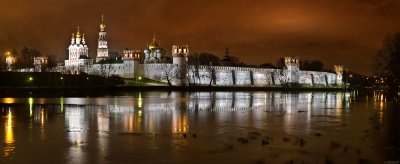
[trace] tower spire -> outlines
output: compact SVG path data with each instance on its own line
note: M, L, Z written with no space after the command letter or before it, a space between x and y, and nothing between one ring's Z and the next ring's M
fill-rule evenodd
M229 48L227 46L225 49L225 55L228 56L229 56Z
M80 32L80 28L81 27L77 26L77 31L76 38L80 38L81 36Z
M85 44L85 34L83 32L82 37L82 43Z
M74 33L72 33L71 42L71 44L75 44L75 38Z
M154 31L153 33L153 42L157 41L156 40L156 35Z
M100 29L101 31L105 31L105 26L104 19L104 15L102 14L101 18Z

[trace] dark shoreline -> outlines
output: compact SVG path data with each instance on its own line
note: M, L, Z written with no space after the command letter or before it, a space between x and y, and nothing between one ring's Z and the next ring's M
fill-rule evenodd
M61 96L68 95L66 96L86 95L93 96L114 95L118 95L119 92L132 92L155 91L167 91L190 92L198 92L221 91L233 92L240 91L271 91L294 92L344 92L350 89L339 88L319 87L321 88L301 87L248 87L250 86L243 87L235 86L237 87L225 86L170 86L118 86L114 87L106 86L97 86L93 87L0 87L0 97L11 96Z

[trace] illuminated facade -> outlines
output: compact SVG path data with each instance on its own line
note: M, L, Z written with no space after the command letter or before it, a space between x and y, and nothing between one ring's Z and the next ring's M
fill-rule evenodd
M99 35L96 61L95 65L88 55L88 48L85 42L84 34L81 38L79 27L76 35L72 34L71 44L69 47L69 59L65 61L65 67L57 69L62 70L72 70L73 73L85 72L89 74L103 75L107 76L116 75L126 78L147 78L152 80L165 82L170 81L174 85L184 85L191 84L225 86L257 86L290 85L296 84L313 86L318 85L327 86L338 85L342 85L342 77L343 67L335 66L335 73L327 72L309 71L299 70L299 63L300 59L297 57L285 57L285 69L256 68L227 66L212 66L202 65L196 66L188 65L189 45L172 45L172 63L167 63L166 58L165 51L158 43L154 34L152 41L143 51L130 49L123 50L123 62L107 63L98 62L109 58L104 19L102 18Z
M109 57L108 50L107 40L106 36L107 32L105 31L105 27L104 18L102 14L102 18L101 20L99 36L98 41L98 47L97 52L96 63L100 61L108 58Z
M38 57L34 57L34 71L36 72L40 72L44 69L45 69L48 63L48 57L42 56Z
M152 42L150 43L146 49L144 49L144 63L158 63L162 62L163 57L165 54L165 50L161 48L160 47L158 43L156 41L155 34L154 34Z
M89 65L93 64L93 60L89 58L88 53L88 48L85 41L85 37L84 32L81 36L80 30L78 25L76 36L73 32L72 35L71 40L71 44L68 48L69 52L69 56L67 60L65 60L65 67L76 67L84 65Z

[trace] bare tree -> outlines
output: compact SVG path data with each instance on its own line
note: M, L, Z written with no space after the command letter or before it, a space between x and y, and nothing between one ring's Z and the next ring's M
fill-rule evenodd
M182 65L176 65L174 71L175 76L176 80L179 80L180 84L181 85L185 85L187 80L191 80L188 77L189 70L188 72L189 65L188 64L184 64Z
M163 64L160 64L159 70L161 73L161 78L162 80L166 80L169 86L172 86L172 82L176 77L176 72L175 68L178 66L173 64L161 63Z
M215 79L216 79L215 70L214 65L213 67L211 63L208 65L207 65L204 67L205 73L202 77L204 79L209 79L208 87L209 85L210 87Z
M112 68L114 68L112 64L108 63L104 64L106 63L101 63L100 66L100 76L106 77L110 77L113 73L116 73L113 71L116 71Z
M280 83L282 87L287 87L289 86L288 69L287 71L286 67L285 67L281 69L279 69L278 74L278 78Z

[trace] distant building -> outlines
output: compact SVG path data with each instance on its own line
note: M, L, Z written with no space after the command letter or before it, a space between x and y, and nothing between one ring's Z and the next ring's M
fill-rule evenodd
M41 72L44 70L42 69L46 69L48 64L48 57L42 56L38 57L34 57L34 71L37 72Z

